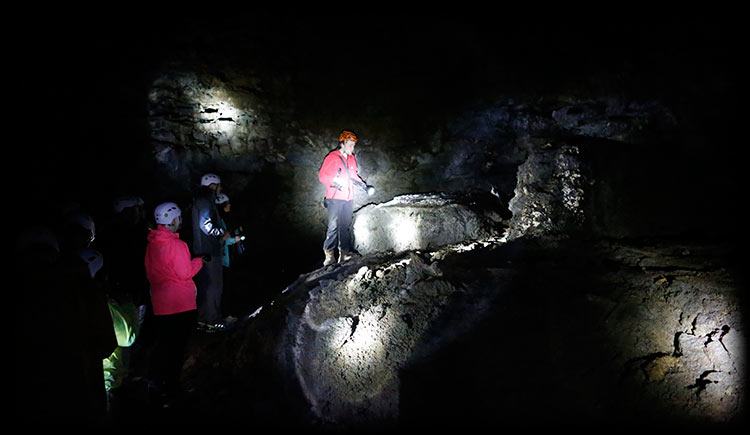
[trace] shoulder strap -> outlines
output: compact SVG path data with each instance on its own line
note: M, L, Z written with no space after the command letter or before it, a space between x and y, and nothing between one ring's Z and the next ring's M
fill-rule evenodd
M350 173L349 172L347 163L343 158L339 152L338 156L342 162L346 171L347 171L347 174L350 179L352 178Z
M351 175L349 172L347 163L340 154L338 155L344 165L345 170L346 168L347 174L348 176L351 181L359 186L364 188L363 183L360 181L351 177Z

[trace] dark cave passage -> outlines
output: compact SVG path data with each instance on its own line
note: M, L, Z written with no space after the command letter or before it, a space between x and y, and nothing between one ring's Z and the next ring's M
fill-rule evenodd
M117 220L112 201L124 195L141 197L147 222L154 226L154 207L174 201L187 217L202 174L217 173L233 207L226 223L246 236L241 254L233 247L230 267L224 271L222 314L240 319L231 329L216 333L194 330L181 371L184 396L168 415L148 403L149 364L138 356L118 404L123 412L104 425L214 419L226 424L327 430L579 425L732 427L744 424L744 267L739 254L745 245L742 221L744 153L738 135L737 31L723 17L563 19L543 16L514 24L503 18L393 17L297 16L273 17L240 14L206 24L204 18L140 18L140 26L99 20L78 26L51 24L27 55L33 59L24 98L24 137L8 158L23 175L10 177L22 205L17 247L69 249L68 217L79 210L93 219L98 234L88 247L103 252L104 270L121 267L122 253L110 245ZM318 171L342 128L356 131L359 139L355 153L361 175L377 192L355 191L352 231L360 257L323 268L327 213ZM47 251L23 251L16 266L28 280L17 302L40 307L35 328L18 332L17 362L27 376L35 366L23 367L44 330L78 325L73 309L57 322L55 289L75 287L73 273ZM72 332L54 348L65 354L85 341ZM178 236L194 251L189 220ZM142 255L125 267L142 273ZM34 382L48 386L56 375L47 373Z

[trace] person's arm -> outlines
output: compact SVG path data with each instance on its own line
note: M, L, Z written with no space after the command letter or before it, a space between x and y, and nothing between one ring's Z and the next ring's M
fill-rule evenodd
M354 156L352 156L353 164L353 173L351 178L353 183L357 185L367 192L369 196L374 194L374 187L367 184L367 182L359 175L358 170L358 165Z
M173 260L172 265L173 271L178 278L182 280L186 280L195 276L201 268L203 264L201 258L195 258L191 259L189 249L186 243L179 241L177 241L170 245L172 250Z
M356 159L354 155L351 156L351 157L353 168L350 168L350 172L352 177L352 181L364 188L367 184L358 173L359 168Z
M220 237L224 235L224 229L220 227L220 222L213 220L210 213L210 207L205 203L208 202L204 200L199 203L200 207L198 211L198 223L201 231L205 234L211 236Z
M340 159L334 154L329 154L324 160L318 175L319 181L328 188L334 184L342 169ZM341 184L340 181L337 183Z

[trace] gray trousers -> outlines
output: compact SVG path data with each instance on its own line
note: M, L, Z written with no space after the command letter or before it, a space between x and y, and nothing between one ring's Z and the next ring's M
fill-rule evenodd
M203 266L196 276L197 296L198 320L200 322L211 324L219 322L222 318L222 314L221 305L223 289L223 273L221 255L213 256L209 262L204 262Z
M353 212L353 201L329 199L327 207L328 215L327 233L324 243L324 250L333 250L338 247L341 251L351 252L353 249L351 231L351 227Z

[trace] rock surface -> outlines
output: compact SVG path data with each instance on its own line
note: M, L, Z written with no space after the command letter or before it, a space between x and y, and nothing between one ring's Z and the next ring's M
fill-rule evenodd
M545 236L566 234L582 229L585 220L584 205L587 181L582 171L584 163L580 160L578 147L564 145L557 147L548 144L540 149L533 149L524 163L519 166L515 194L508 204L513 215L508 235L510 239L527 235L531 237L541 235Z
M355 250L362 254L390 251L397 252L412 250L429 249L474 240L499 239L503 234L503 219L497 211L502 205L499 201L493 201L494 209L486 209L486 204L480 205L477 201L455 195L435 194L413 194L399 196L390 201L379 204L370 204L361 208L355 213L352 227L354 236Z
M240 406L264 424L278 424L279 413L290 426L358 429L382 427L550 425L567 424L737 424L745 417L745 333L741 307L741 283L731 266L731 247L722 245L566 241L551 246L528 237L505 242L491 241L447 245L437 249L369 254L340 266L317 270L301 277L230 336L196 349L186 378L201 397L227 397L214 403L195 403L229 421Z
M403 195L428 192L451 194L492 194L516 212L522 209L527 221L514 220L509 237L535 231L564 233L584 223L605 236L631 236L658 229L680 231L682 227L633 227L631 201L661 203L659 213L669 213L682 198L656 188L664 180L640 177L663 167L662 159L671 159L670 151L659 151L681 135L673 109L656 101L640 101L611 97L589 98L558 97L532 102L505 97L461 112L442 125L435 125L429 136L413 137L386 124L362 125L356 152L362 177L377 188L373 198L358 190L354 193L356 209L371 203L384 203ZM325 230L325 212L319 205L325 188L317 180L317 172L326 153L337 146L335 139L340 128L360 128L356 125L301 125L295 118L294 105L278 104L289 97L272 82L279 79L224 69L191 69L177 65L161 72L150 86L148 119L153 158L161 176L169 181L156 184L157 193L188 200L201 174L214 171L223 177L224 190L235 200L237 214L254 216L245 225L291 229L298 239L321 240ZM634 163L621 157L642 151L655 153L651 163ZM617 162L643 166L636 171L606 165ZM549 221L559 213L551 208L568 210L564 220ZM612 199L613 192L620 192L617 200Z

